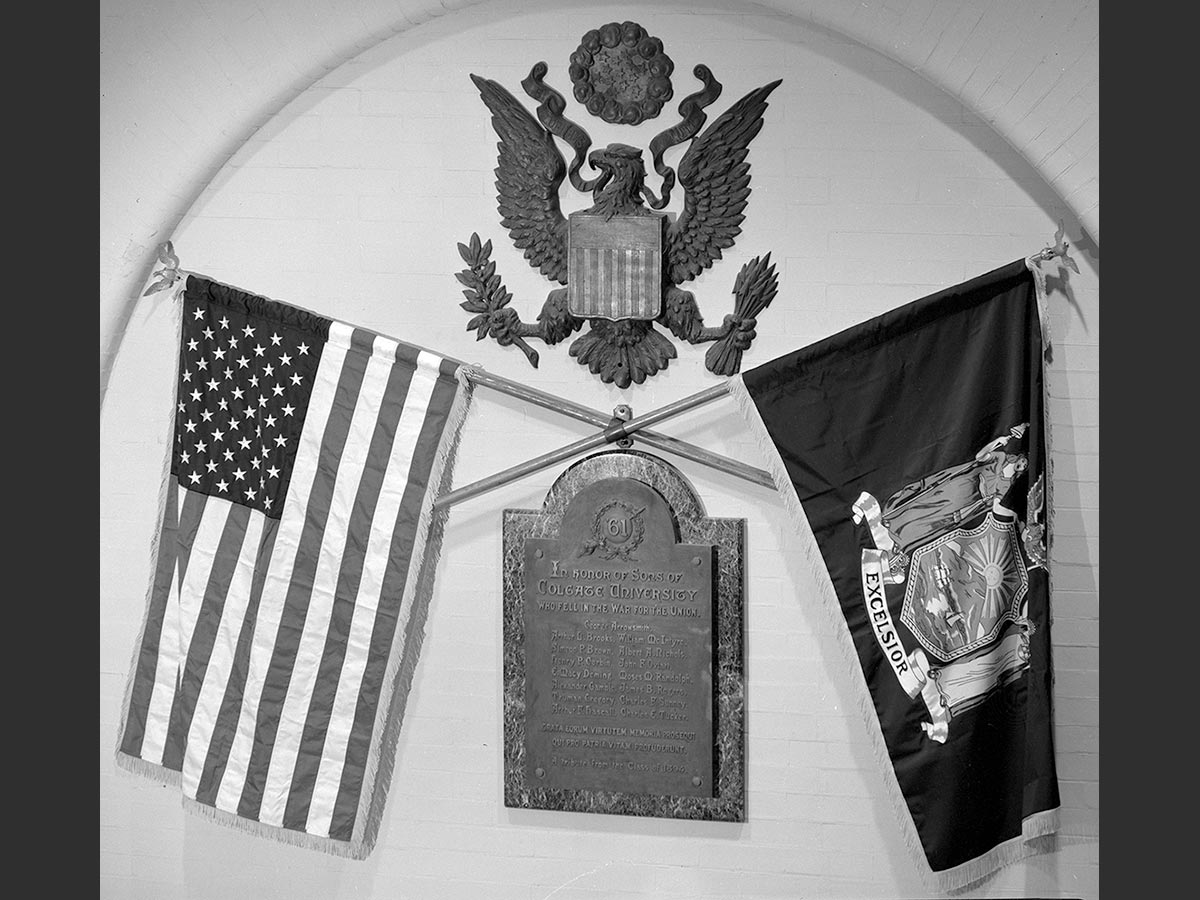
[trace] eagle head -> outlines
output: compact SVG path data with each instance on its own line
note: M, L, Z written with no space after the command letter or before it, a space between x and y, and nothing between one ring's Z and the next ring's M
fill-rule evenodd
M645 209L642 194L646 173L641 149L620 143L614 143L590 153L588 160L592 167L600 172L593 187L594 204L590 212L604 214L608 216L631 214Z

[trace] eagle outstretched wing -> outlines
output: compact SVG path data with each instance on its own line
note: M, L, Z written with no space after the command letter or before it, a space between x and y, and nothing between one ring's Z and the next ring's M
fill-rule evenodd
M740 225L750 191L749 164L746 160L749 144L762 127L767 97L782 81L777 80L750 92L714 121L688 148L678 167L678 181L685 191L684 210L667 231L665 261L669 282L677 285L694 278L722 256L722 250L732 246L741 229Z
M547 277L562 284L567 283L567 244L568 224L560 209L559 188L566 174L566 165L552 135L498 82L471 74L471 78L492 114L492 125L500 139L496 180L498 207L504 226L531 266Z

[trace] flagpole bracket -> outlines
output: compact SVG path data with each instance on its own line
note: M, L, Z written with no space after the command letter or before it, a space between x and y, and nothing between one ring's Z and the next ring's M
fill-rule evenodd
M1042 261L1047 261L1056 257L1065 256L1070 244L1064 241L1061 245L1045 247L1036 254L1035 258Z
M604 432L605 440L609 443L614 443L622 449L628 449L633 446L634 441L625 428L625 424L633 418L632 408L626 404L618 404L613 411L613 418Z

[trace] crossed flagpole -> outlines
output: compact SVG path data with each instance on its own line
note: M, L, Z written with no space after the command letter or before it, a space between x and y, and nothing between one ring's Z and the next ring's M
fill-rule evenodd
M571 457L608 444L623 442L635 433L646 444L764 486L775 487L770 473L647 429L653 424L729 394L730 386L728 381L633 418L608 417L593 409L473 367L466 367L466 375L470 381L604 428L599 432L460 488L443 493L433 500L433 507L447 507L503 485Z

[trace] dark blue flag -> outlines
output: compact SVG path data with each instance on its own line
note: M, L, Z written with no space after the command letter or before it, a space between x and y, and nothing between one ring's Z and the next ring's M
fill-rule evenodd
M889 775L910 815L921 851L942 887L963 886L1034 850L1030 840L1057 830L1059 798L1053 744L1048 556L1050 495L1043 375L1042 290L1038 277L1022 259L958 286L935 293L742 374L746 411L764 425L776 478L802 532L810 528L829 578L829 601L841 614L856 663L855 680L865 688L892 771Z

